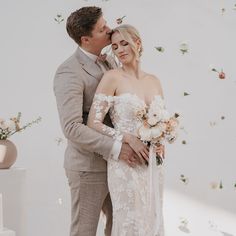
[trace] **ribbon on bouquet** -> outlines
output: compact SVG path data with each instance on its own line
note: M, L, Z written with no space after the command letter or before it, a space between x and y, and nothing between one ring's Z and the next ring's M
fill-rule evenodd
M159 185L160 185L159 174L160 169L159 168L156 164L156 149L154 145L152 144L149 149L149 155L148 176L148 211L150 215L151 227L151 231L152 231L151 235L157 235L160 230L161 222L161 207L162 209L161 202L161 195Z

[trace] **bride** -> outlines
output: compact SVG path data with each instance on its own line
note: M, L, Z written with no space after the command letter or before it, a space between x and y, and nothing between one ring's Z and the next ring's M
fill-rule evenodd
M102 133L113 137L113 138L129 144L136 154L144 160L150 161L150 154L147 149L140 148L143 144L137 137L137 131L140 126L140 121L136 116L136 111L141 108L148 106L156 99L162 102L163 94L160 82L158 78L141 70L140 63L140 58L142 51L142 43L138 32L132 25L121 25L113 30L111 37L113 52L120 62L121 67L109 71L105 73L97 89L89 115L88 122L88 126ZM164 236L162 206L163 186L163 166L154 164L152 165L138 165L133 167L120 160L109 159L107 164L108 172L108 184L113 207L113 217L112 236ZM103 124L103 119L109 111L114 128L111 128ZM157 148L157 153L163 156L164 148ZM153 174L151 181L149 177L151 167Z

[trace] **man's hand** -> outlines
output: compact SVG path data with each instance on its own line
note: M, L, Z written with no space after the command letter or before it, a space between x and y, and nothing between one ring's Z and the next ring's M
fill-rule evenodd
M120 150L119 160L123 160L124 161L131 167L135 167L137 165L141 165L145 163L144 159L139 157L128 144L122 143L121 152Z

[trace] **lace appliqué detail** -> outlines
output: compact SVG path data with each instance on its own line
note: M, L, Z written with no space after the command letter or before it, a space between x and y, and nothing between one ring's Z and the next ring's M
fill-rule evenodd
M96 94L95 94L89 116L89 122L91 123L91 127L92 127L98 131L109 136L110 136L115 139L121 141L123 137L120 131L110 127L104 124L103 123L104 118L113 104L113 96L110 96L100 93Z

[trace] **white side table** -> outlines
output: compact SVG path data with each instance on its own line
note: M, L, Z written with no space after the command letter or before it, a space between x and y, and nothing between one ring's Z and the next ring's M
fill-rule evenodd
M26 203L25 205L26 191L26 170L22 168L13 167L9 169L0 169L0 193L2 193L3 205L3 225L8 228L14 230L13 231L5 229L1 232L0 231L0 236L14 236L15 230L17 236L26 236L26 213L25 209Z

